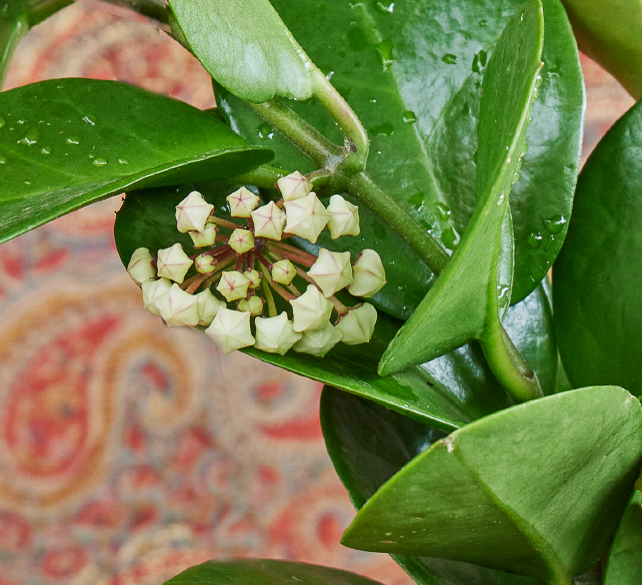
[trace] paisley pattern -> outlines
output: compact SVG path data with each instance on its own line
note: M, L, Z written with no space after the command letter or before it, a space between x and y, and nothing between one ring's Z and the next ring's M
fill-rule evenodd
M211 558L241 556L285 558L347 568L392 585L409 584L408 578L388 557L341 548L338 538L355 513L326 455L318 418L319 385L235 353L225 356L204 336L189 330L164 327L160 320L143 311L139 290L129 281L117 257L111 232L119 197L74 213L0 247L0 585L157 585L189 566ZM85 2L74 4L27 35L9 72L8 88L52 77L82 76L128 81L205 108L214 105L209 78L185 50L154 28L122 18L123 10L104 4ZM597 66L585 61L590 86L586 150L592 148L606 128L632 102Z

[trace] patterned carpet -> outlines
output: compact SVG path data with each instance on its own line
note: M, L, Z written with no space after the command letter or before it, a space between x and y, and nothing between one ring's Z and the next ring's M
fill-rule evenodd
M410 582L388 556L363 553L340 547L339 537L355 513L325 454L318 418L319 385L260 363L236 352L225 357L206 337L192 331L164 328L158 319L143 311L139 290L127 277L116 255L112 233L113 217L121 198L114 198L63 218L0 247L0 585L157 585L188 566L208 559L240 556L285 558L348 568L392 585ZM78 2L35 29L25 39L10 70L7 89L47 78L77 76L126 81L179 98L203 109L214 105L208 76L188 53L158 30L123 18L121 10L94 2ZM588 109L585 151L589 151L608 127L633 102L608 75L586 59Z

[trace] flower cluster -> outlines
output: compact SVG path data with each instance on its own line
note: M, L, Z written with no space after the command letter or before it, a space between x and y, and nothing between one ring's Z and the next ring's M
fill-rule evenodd
M328 229L332 238L360 234L358 209L339 195L332 195L327 209L312 190L312 185L306 177L296 172L278 180L277 186L282 196L280 200L261 205L259 197L244 187L229 195L227 200L232 218L242 220L242 224L214 216L214 206L206 202L198 191L192 191L176 208L177 231L189 234L198 253L189 256L179 242L154 254L146 248L139 248L133 254L128 266L129 275L142 289L145 309L162 317L169 326L201 326L225 353L251 346L264 351L284 355L289 349L323 357L336 343L357 344L368 342L373 333L377 317L376 309L367 302L348 308L334 294L345 288L353 296L367 298L373 296L386 282L384 269L379 255L373 250L364 249L352 263L350 252L334 252L321 248L317 256L284 242L295 235L315 244L323 229ZM280 298L285 310L278 311L275 296Z

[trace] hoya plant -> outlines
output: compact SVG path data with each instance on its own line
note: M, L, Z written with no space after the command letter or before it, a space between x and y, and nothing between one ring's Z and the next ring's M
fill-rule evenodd
M123 266L141 289L141 304L169 326L197 327L225 352L238 351L324 383L320 416L329 455L358 512L341 539L344 546L390 554L419 585L638 585L642 580L642 494L634 489L642 461L642 361L640 292L642 281L642 103L635 104L604 137L579 174L585 94L570 15L582 46L610 69L637 98L642 94L642 15L635 1L584 2L549 0L181 0L117 0L148 17L194 54L211 77L218 108L207 111L121 83L86 79L52 79L0 93L0 242L96 201L126 192L113 231ZM169 580L168 585L243 584L367 585L373 581L342 571L280 560L209 561ZM13 50L26 31L71 0L4 0L0 2L0 64L5 71Z

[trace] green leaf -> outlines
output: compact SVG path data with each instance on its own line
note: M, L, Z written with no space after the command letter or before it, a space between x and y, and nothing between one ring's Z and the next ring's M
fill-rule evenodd
M581 50L604 67L637 99L642 98L642 6L638 0L563 0L570 17Z
M202 112L184 103L121 83L84 79L61 79L36 83L0 94L0 164L3 190L0 194L0 243L76 209L135 187L163 185L192 180L210 180L245 172L269 160L272 152L250 147L237 135L207 112Z
M415 458L381 487L361 509L343 537L342 544L359 549L409 555L432 556L473 563L488 567L546 579L553 585L570 585L573 576L590 568L609 544L642 463L642 412L639 401L619 387L595 387L572 391L528 402L478 420L455 432Z
M21 39L25 36L29 29L27 10L27 0L0 0L0 89L2 88L11 58Z
M642 285L642 265L639 260L642 255L642 197L642 102L638 102L607 133L588 160L579 178L575 206L567 240L555 266L553 292L556 327L562 361L571 384L576 387L591 384L619 384L638 396L642 394L642 346L640 342L642 319L640 292Z
M169 4L190 48L211 76L237 96L252 102L264 102L276 96L282 96L295 99L309 99L313 92L313 77L316 69L279 17L268 0L254 0L250 3L242 0L169 0Z
M456 429L481 416L509 406L512 402L493 377L486 364L480 347L475 343L428 363L385 378L377 376L377 363L387 345L399 328L399 322L380 314L373 340L368 344L353 346L338 344L324 359L294 352L281 356L250 349L245 351L264 361L365 397L393 409L446 430ZM175 206L195 187L219 210L226 209L225 196L236 188L225 184L207 185L186 184L179 187L147 190L128 194L116 218L114 231L116 244L121 259L126 266L134 250L143 246L153 251L180 242L188 254L195 253L190 236L176 231ZM546 391L553 392L557 359L550 307L543 289L538 289L524 303L510 308L505 319L505 327L516 339L518 346L540 375Z
M346 488L355 507L359 510L377 490L416 456L445 435L425 425L363 399L325 386L321 398L321 422L327 449L338 475ZM531 579L497 571L466 563L435 558L392 555L419 585L535 585Z
M372 0L353 2L318 2L314 0L273 0L273 5L309 55L345 97L369 131L371 142L367 171L379 185L407 207L448 249L454 249L475 208L476 153L481 79L498 38L511 16L523 5L523 0L418 0L389 3ZM525 155L519 181L511 190L511 203L515 231L515 279L512 300L518 302L537 286L557 256L566 232L581 151L584 94L575 40L560 0L544 0L545 31L540 99L535 103L527 135L529 152ZM397 261L405 264L401 279L392 274L385 296L393 316L406 318L426 293L431 277L404 243L400 243L380 219L363 239L375 247L373 236L386 241L386 246L399 251ZM267 125L239 99L217 89L217 101L238 131L250 142L271 146L277 152L276 165L287 170L312 171L312 162ZM330 116L313 102L287 104L338 144L344 140Z
M604 585L637 585L642 582L642 493L635 491L621 522L612 545L606 568Z
M165 583L165 585L289 585L296 583L303 585L381 585L376 582L353 573L337 569L302 563L277 560L244 559L231 561L210 561L190 568Z
M479 141L477 160L477 207L450 261L415 312L402 328L385 353L380 363L379 372L384 375L433 359L456 348L472 339L482 340L498 328L500 311L508 305L511 286L511 272L500 260L502 246L502 230L510 232L509 192L525 146L526 130L539 79L543 34L543 14L539 1L532 0L516 13L502 34L484 76L478 133Z

